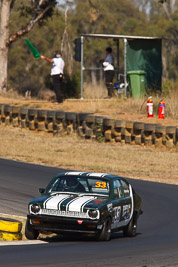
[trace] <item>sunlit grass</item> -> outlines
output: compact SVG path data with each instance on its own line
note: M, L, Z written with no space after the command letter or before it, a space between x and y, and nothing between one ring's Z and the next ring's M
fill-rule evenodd
M151 148L127 145L122 146L119 144L100 143L93 141L81 140L78 136L72 135L73 136L53 137L52 135L45 133L38 133L11 127L0 126L0 157L41 164L63 168L68 168L78 170L113 173L129 177L172 183L178 183L178 153L174 151L158 150Z

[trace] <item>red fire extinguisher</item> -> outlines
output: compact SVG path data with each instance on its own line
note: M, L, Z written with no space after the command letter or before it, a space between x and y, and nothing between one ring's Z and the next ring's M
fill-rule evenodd
M164 100L161 100L159 104L159 117L160 119L164 119L165 113L165 104Z
M153 117L153 103L152 96L150 96L147 101L147 117Z

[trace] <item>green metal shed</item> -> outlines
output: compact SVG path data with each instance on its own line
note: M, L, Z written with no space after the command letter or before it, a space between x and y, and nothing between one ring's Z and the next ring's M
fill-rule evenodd
M162 70L162 38L160 37L131 36L125 35L96 34L82 34L81 37L81 98L83 98L83 71L85 70L84 65L83 56L83 52L84 38L93 38L110 39L117 40L117 69L119 66L119 41L121 38L124 42L124 77L125 91L125 95L127 94L126 90L127 86L127 71L142 70L146 72L147 87L154 91L161 90ZM120 72L118 68L118 73Z

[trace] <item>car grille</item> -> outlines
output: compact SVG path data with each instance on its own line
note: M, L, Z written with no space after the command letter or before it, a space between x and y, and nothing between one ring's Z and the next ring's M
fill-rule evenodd
M41 229L54 231L61 230L67 230L72 231L70 230L79 231L92 231L96 230L96 226L94 225L87 224L83 222L81 223L83 224L79 224L78 221L74 222L65 222L67 221L57 222L41 221L40 224L34 225L36 228Z

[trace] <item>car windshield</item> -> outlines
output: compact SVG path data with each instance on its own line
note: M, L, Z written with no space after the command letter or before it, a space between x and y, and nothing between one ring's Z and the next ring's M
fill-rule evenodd
M70 175L72 176L63 176L57 177L50 182L46 189L46 192L52 194L50 193L63 192L70 192L81 193L107 195L108 197L110 190L109 182L108 180L95 177L80 177L74 176Z

